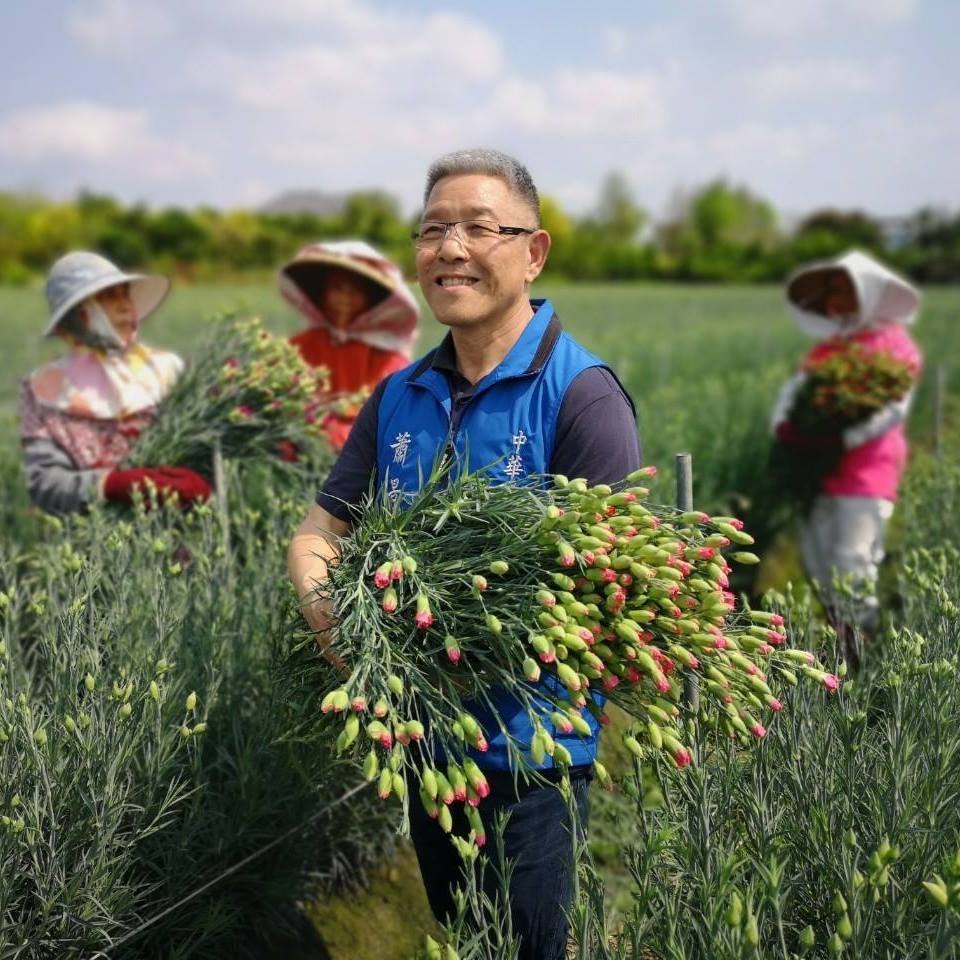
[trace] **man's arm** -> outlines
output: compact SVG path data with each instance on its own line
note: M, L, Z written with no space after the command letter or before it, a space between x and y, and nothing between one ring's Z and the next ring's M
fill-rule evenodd
M328 563L339 555L339 540L351 529L353 508L360 503L369 487L376 465L376 434L379 403L385 384L382 380L361 409L341 453L317 498L317 504L311 507L292 539L288 551L288 573L302 603L304 616L310 626L318 632L318 641L327 659L340 668L344 663L329 648L333 640L330 629L334 621L334 613L329 602L311 595L318 584L325 582L328 576Z
M350 531L349 523L334 516L320 506L313 505L292 538L288 551L288 573L301 602L303 614L310 627L316 631L324 657L339 668L344 666L343 662L330 648L333 641L331 629L334 623L334 614L329 601L315 595L316 587L328 580L328 563L339 556L339 539Z

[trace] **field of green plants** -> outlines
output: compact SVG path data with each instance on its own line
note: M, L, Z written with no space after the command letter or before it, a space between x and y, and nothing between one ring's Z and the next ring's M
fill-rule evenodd
M468 888L462 922L442 933L430 922L409 855L396 841L397 811L356 786L356 773L335 754L332 730L319 722L318 698L332 681L304 641L285 576L284 549L327 464L231 465L226 507L211 504L184 517L164 511L93 514L66 522L40 517L28 507L19 470L15 414L17 379L56 350L36 337L45 316L40 290L0 290L5 375L0 386L0 958L288 956L391 960L422 955L425 932L450 943L463 960L516 956L499 907ZM960 315L960 289L929 290L916 332L929 366L910 421L914 455L882 579L887 622L862 674L848 675L838 694L784 683L775 692L786 706L758 747L747 753L688 720L697 762L683 771L655 760L638 766L609 736L604 759L620 783L613 794L594 790L589 845L582 850L571 954L584 960L833 957L891 960L960 957L960 440L956 424L960 387L954 323ZM612 364L636 400L645 461L661 466L655 497L672 501L673 453L693 453L697 507L743 516L765 555L758 582L774 588L763 602L785 614L794 646L815 649L830 669L843 670L790 550L791 517L769 477L768 413L777 387L805 347L772 288L561 285L548 289L568 330ZM295 319L269 286L180 289L149 324L146 340L191 355L212 312L229 307L259 313L278 333L295 329ZM942 364L946 380L941 458L933 457L934 367ZM294 903L305 904L327 945L309 944ZM421 346L433 344L442 332L428 319ZM488 922L479 936L466 921L471 911Z

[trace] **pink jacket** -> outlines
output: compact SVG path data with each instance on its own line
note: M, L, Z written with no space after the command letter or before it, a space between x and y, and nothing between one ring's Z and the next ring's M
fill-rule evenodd
M823 478L822 491L829 496L879 498L895 502L907 458L908 448L904 423L907 407L906 403L882 410L866 423L847 431L844 438L846 448L834 470ZM886 324L879 328L870 328L858 331L849 339L860 344L871 353L887 353L911 365L919 375L922 364L920 351L905 329L897 324ZM808 355L808 360L823 359L830 345L828 341L815 346ZM871 438L872 433L888 423L889 427ZM864 436L870 438L858 443Z

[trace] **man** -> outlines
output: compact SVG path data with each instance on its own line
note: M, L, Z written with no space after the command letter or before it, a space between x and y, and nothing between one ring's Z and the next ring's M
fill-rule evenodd
M587 478L591 483L616 482L641 464L633 405L612 372L562 331L549 301L530 301L529 288L544 267L552 239L540 226L538 194L527 169L514 159L493 150L468 150L441 157L428 170L423 217L414 238L418 279L428 306L449 331L441 345L419 361L383 380L362 410L337 464L291 544L288 566L309 623L320 633L327 657L337 664L330 611L310 594L327 575L326 563L337 555L337 539L351 528L351 505L359 502L374 479L375 487L400 496L413 492L439 454L479 467L494 464L493 475L508 483L545 471ZM513 924L522 941L521 959L560 960L565 954L573 859L570 819L565 798L550 784L514 783L503 733L485 726L489 747L483 761L493 793L479 808L488 824L500 809L510 810L504 850L514 869L509 892ZM439 920L453 912L451 888L459 883L461 866L454 847L412 797L411 832L431 907ZM585 822L587 790L599 732L577 744L571 776L572 792ZM533 735L528 717L516 708L507 726L521 747ZM510 701L493 692L502 718L510 715ZM556 780L556 770L544 769L544 777Z

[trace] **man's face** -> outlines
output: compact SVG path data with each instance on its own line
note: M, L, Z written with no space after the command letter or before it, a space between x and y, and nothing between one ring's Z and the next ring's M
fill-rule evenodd
M494 236L479 242L472 242L450 228L439 246L418 248L416 259L418 279L425 298L438 321L448 326L464 328L486 323L496 324L526 305L529 285L541 271L550 245L549 234L536 228L534 211L516 195L503 179L482 174L459 174L442 178L432 189L421 220L449 222L473 219L491 220L503 226L525 227L537 231L532 234Z

